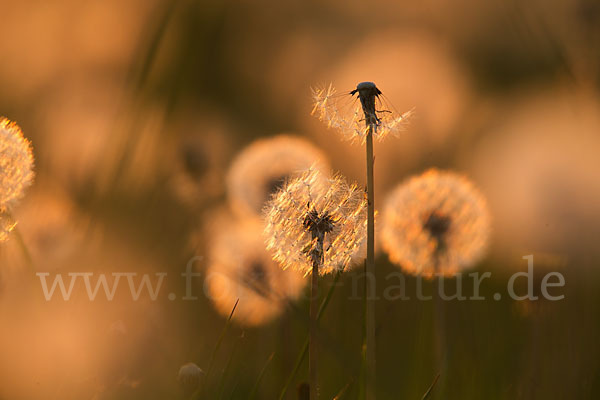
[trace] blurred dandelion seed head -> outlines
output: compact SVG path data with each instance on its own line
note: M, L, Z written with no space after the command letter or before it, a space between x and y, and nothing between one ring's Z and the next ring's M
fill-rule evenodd
M34 162L31 145L29 141L23 137L21 130L17 124L5 118L0 117L0 210L10 207L24 195L24 190L32 184L34 176Z
M348 93L339 95L333 86L312 89L313 100L313 108L312 113L331 128L337 129L342 135L344 139L354 142L365 143L369 127L373 127L373 134L376 139L382 140L389 135L396 136L402 131L412 111L399 114L391 107L384 106L380 97L382 93L373 82L360 82L355 90ZM347 104L347 97L357 94L360 101L352 104Z
M350 185L340 176L329 178L322 175L318 170L310 169L289 181L283 189L273 196L265 209L265 241L274 258L285 269L289 268L302 272L305 276L311 272L313 259L317 254L322 254L319 273L324 274L339 270L352 264L362 253L364 249L363 244L366 240L367 206L365 193L354 184Z
M275 137L256 141L241 152L233 162L227 177L227 183L230 202L234 210L243 216L253 215L258 216L271 195L279 190L284 184L287 178L301 171L312 167L324 172L329 170L327 158L324 153L307 141L301 138L288 135L280 135Z
M198 367L195 363L190 362L183 365L179 370L178 375L178 379L179 383L183 389L187 393L192 393L199 387L202 376L204 373L202 369Z
M453 275L477 262L484 254L488 244L490 233L490 217L485 198L473 184L465 178L452 172L448 172L432 169L419 176L414 177L397 187L386 199L383 213L382 244L391 261L410 273L430 277L437 272L444 275Z
M207 271L206 284L209 296L217 309L224 316L228 316L238 298L239 302L233 317L235 321L244 325L259 325L272 319L283 311L286 301L297 299L306 283L302 275L294 271L284 271L272 260L264 245L262 234L263 224L257 217L241 221L221 219L220 224L215 226L216 231L209 245L209 265Z

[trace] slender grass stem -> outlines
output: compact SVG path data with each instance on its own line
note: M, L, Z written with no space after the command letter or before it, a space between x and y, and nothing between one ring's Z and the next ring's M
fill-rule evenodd
M432 383L428 389L424 394L421 400L425 400L428 399L432 392L435 385L440 377L440 376L439 372L434 379Z
M309 337L307 337L299 354L296 360L294 367L287 380L282 390L278 399L283 400L302 363L303 362L309 347ZM331 285L325 297L321 303L320 307L317 314L317 321L320 319L330 300L333 294L335 288L343 272L343 270L335 274L334 280Z
M256 398L256 395L258 391L258 388L266 371L267 368L271 362L273 358L275 353L272 353L269 357L262 369L252 390L252 391L247 399L252 400Z
M341 400L346 394L351 385L353 384L354 380L345 385L333 398L332 400Z
M319 263L317 259L313 260L313 265L311 279L310 317L309 363L310 400L318 400L317 364L318 350L317 336L318 322L318 271Z
M205 391L214 363L217 353L227 332L231 322L233 316L239 302L239 299L237 299L234 305L226 323L221 333L213 350L210 361L208 366L207 371L204 377L203 383L197 391L192 397L192 399L200 399L203 391Z
M375 354L376 348L375 339L375 312L376 284L367 284L366 291L366 362L367 366L366 373L366 396L367 400L374 400L376 396L375 392L376 382L376 358ZM368 211L367 234L367 245L366 282L370 279L375 280L374 239L374 177L373 170L374 166L373 143L373 127L370 123L367 128L366 148L367 168L367 191Z
M225 367L219 379L218 392L217 398L220 399L222 398L225 386L225 381L229 374L234 356L237 350L239 343L243 340L243 335L237 338L239 339L235 342L229 358Z

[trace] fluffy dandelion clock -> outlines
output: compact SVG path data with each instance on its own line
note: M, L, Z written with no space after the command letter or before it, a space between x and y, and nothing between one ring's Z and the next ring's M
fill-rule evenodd
M314 262L319 263L319 273L323 274L342 269L352 264L364 248L363 244L366 240L367 218L367 203L364 191L355 185L350 185L341 177L337 176L330 179L323 176L318 170L311 169L290 180L270 201L265 209L265 233L267 248L273 253L273 258L285 268L290 268L306 274L310 274Z
M329 170L327 158L321 151L309 142L301 138L287 135L282 135L271 138L259 140L255 142L241 152L234 161L229 171L227 178L228 195L233 208L242 215L246 216L250 214L259 215L272 193L276 192L283 184L287 178L303 170L313 167L324 172Z
M29 141L23 137L21 130L16 123L12 122L5 118L0 118L0 208L6 209L12 205L23 196L25 189L31 185L33 180L34 174L33 170L34 164L31 146Z
M490 217L485 199L472 183L465 178L452 172L445 172L432 169L419 176L414 177L399 186L387 197L383 212L382 245L393 263L399 264L407 272L430 277L437 273L445 275L453 275L477 262L484 254L488 243L490 232Z
M319 119L331 127L338 130L343 135L344 139L365 144L368 130L372 128L374 137L379 140L383 140L388 135L397 135L402 131L411 111L401 114L395 111L392 106L384 104L382 91L372 82L360 82L355 89L347 93L339 94L331 84L327 87L313 89L313 109L312 113L317 115ZM359 101L349 101L355 94Z
M306 283L301 274L294 271L284 271L272 260L266 249L261 235L263 226L259 218L252 218L241 222L233 221L227 222L221 221L222 226L216 226L214 236L209 246L210 257L205 286L212 301L219 312L225 316L229 315L238 299L238 305L233 315L234 320L243 325L259 325L272 319L282 312L287 301L294 300L299 296Z
M180 367L178 374L178 379L179 383L185 392L190 394L197 390L200 385L201 380L204 373L195 363L190 362Z

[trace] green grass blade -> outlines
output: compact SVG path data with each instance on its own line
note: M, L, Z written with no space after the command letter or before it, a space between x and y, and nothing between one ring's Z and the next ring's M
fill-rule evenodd
M433 389L437 382L440 377L440 376L439 372L434 379L434 380L428 389L423 396L421 400L426 400L431 394Z
M252 400L256 398L256 394L258 391L259 386L262 379L265 373L267 368L271 362L273 358L275 353L272 353L263 367L252 390L248 398L250 400Z
M332 400L341 400L342 398L342 396L344 396L352 384L353 384L354 380L352 380L352 381L348 383L334 396Z
M203 383L197 391L192 397L192 399L200 399L201 394L207 386L208 381L214 364L215 359L219 349L231 323L232 318L239 302L238 298L235 303L224 327L221 333L213 350L211 357L204 379Z
M297 358L293 369L285 383L278 400L283 400L288 390L298 371L300 366L304 360L306 356L308 350L309 340L308 335ZM321 320L320 319L330 301L333 294L335 288L341 276L344 271L342 270L335 275L333 283L331 284L327 293L320 306L317 316L317 320Z
M217 399L221 399L223 395L226 377L228 376L232 361L237 350L238 347L244 336L243 334L239 336L237 341L235 342L229 358L219 380L218 389L218 394Z

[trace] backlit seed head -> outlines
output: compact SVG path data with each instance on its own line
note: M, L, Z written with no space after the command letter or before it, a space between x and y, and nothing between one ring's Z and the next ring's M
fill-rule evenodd
M430 277L437 272L444 275L453 275L477 262L484 254L489 240L490 230L490 217L485 199L472 183L465 178L452 172L445 172L432 169L419 176L410 179L393 190L386 200L383 213L382 243L392 262L398 264L409 273L420 274Z
M34 162L30 142L24 138L20 129L16 123L12 122L5 118L0 118L0 209L5 209L11 206L23 196L25 189L32 184L34 176Z
M324 153L309 142L301 138L287 135L282 135L271 138L258 140L242 151L233 162L227 177L227 185L230 202L236 212L243 216L254 215L259 216L265 204L273 193L277 192L284 184L287 178L299 172L312 167L320 170L324 173L329 170L327 158Z
M316 258L320 258L319 273L323 274L342 269L352 264L364 251L363 244L366 240L367 214L367 205L365 193L355 185L350 185L341 177L326 178L319 171L312 169L304 172L287 183L271 200L265 209L265 241L275 260L281 264L283 268L291 268L299 271L306 275L312 271L312 265Z
M333 86L313 89L313 109L312 113L329 126L340 131L344 139L355 142L365 143L368 130L372 127L374 139L382 140L389 135L395 136L404 130L404 126L413 111L398 114L392 107L386 107L381 100L382 93L373 82L360 82L357 87L346 95L339 95ZM353 104L348 104L348 97L356 94L360 101Z
M233 316L234 320L244 325L257 325L267 322L281 313L285 307L287 301L294 300L299 296L306 283L301 274L295 271L284 271L272 260L266 249L261 235L263 227L262 221L256 217L242 221L226 221L222 218L219 226L213 226L213 238L209 245L210 258L206 278L206 285L209 296L220 313L225 316L229 315L238 298L239 302Z

